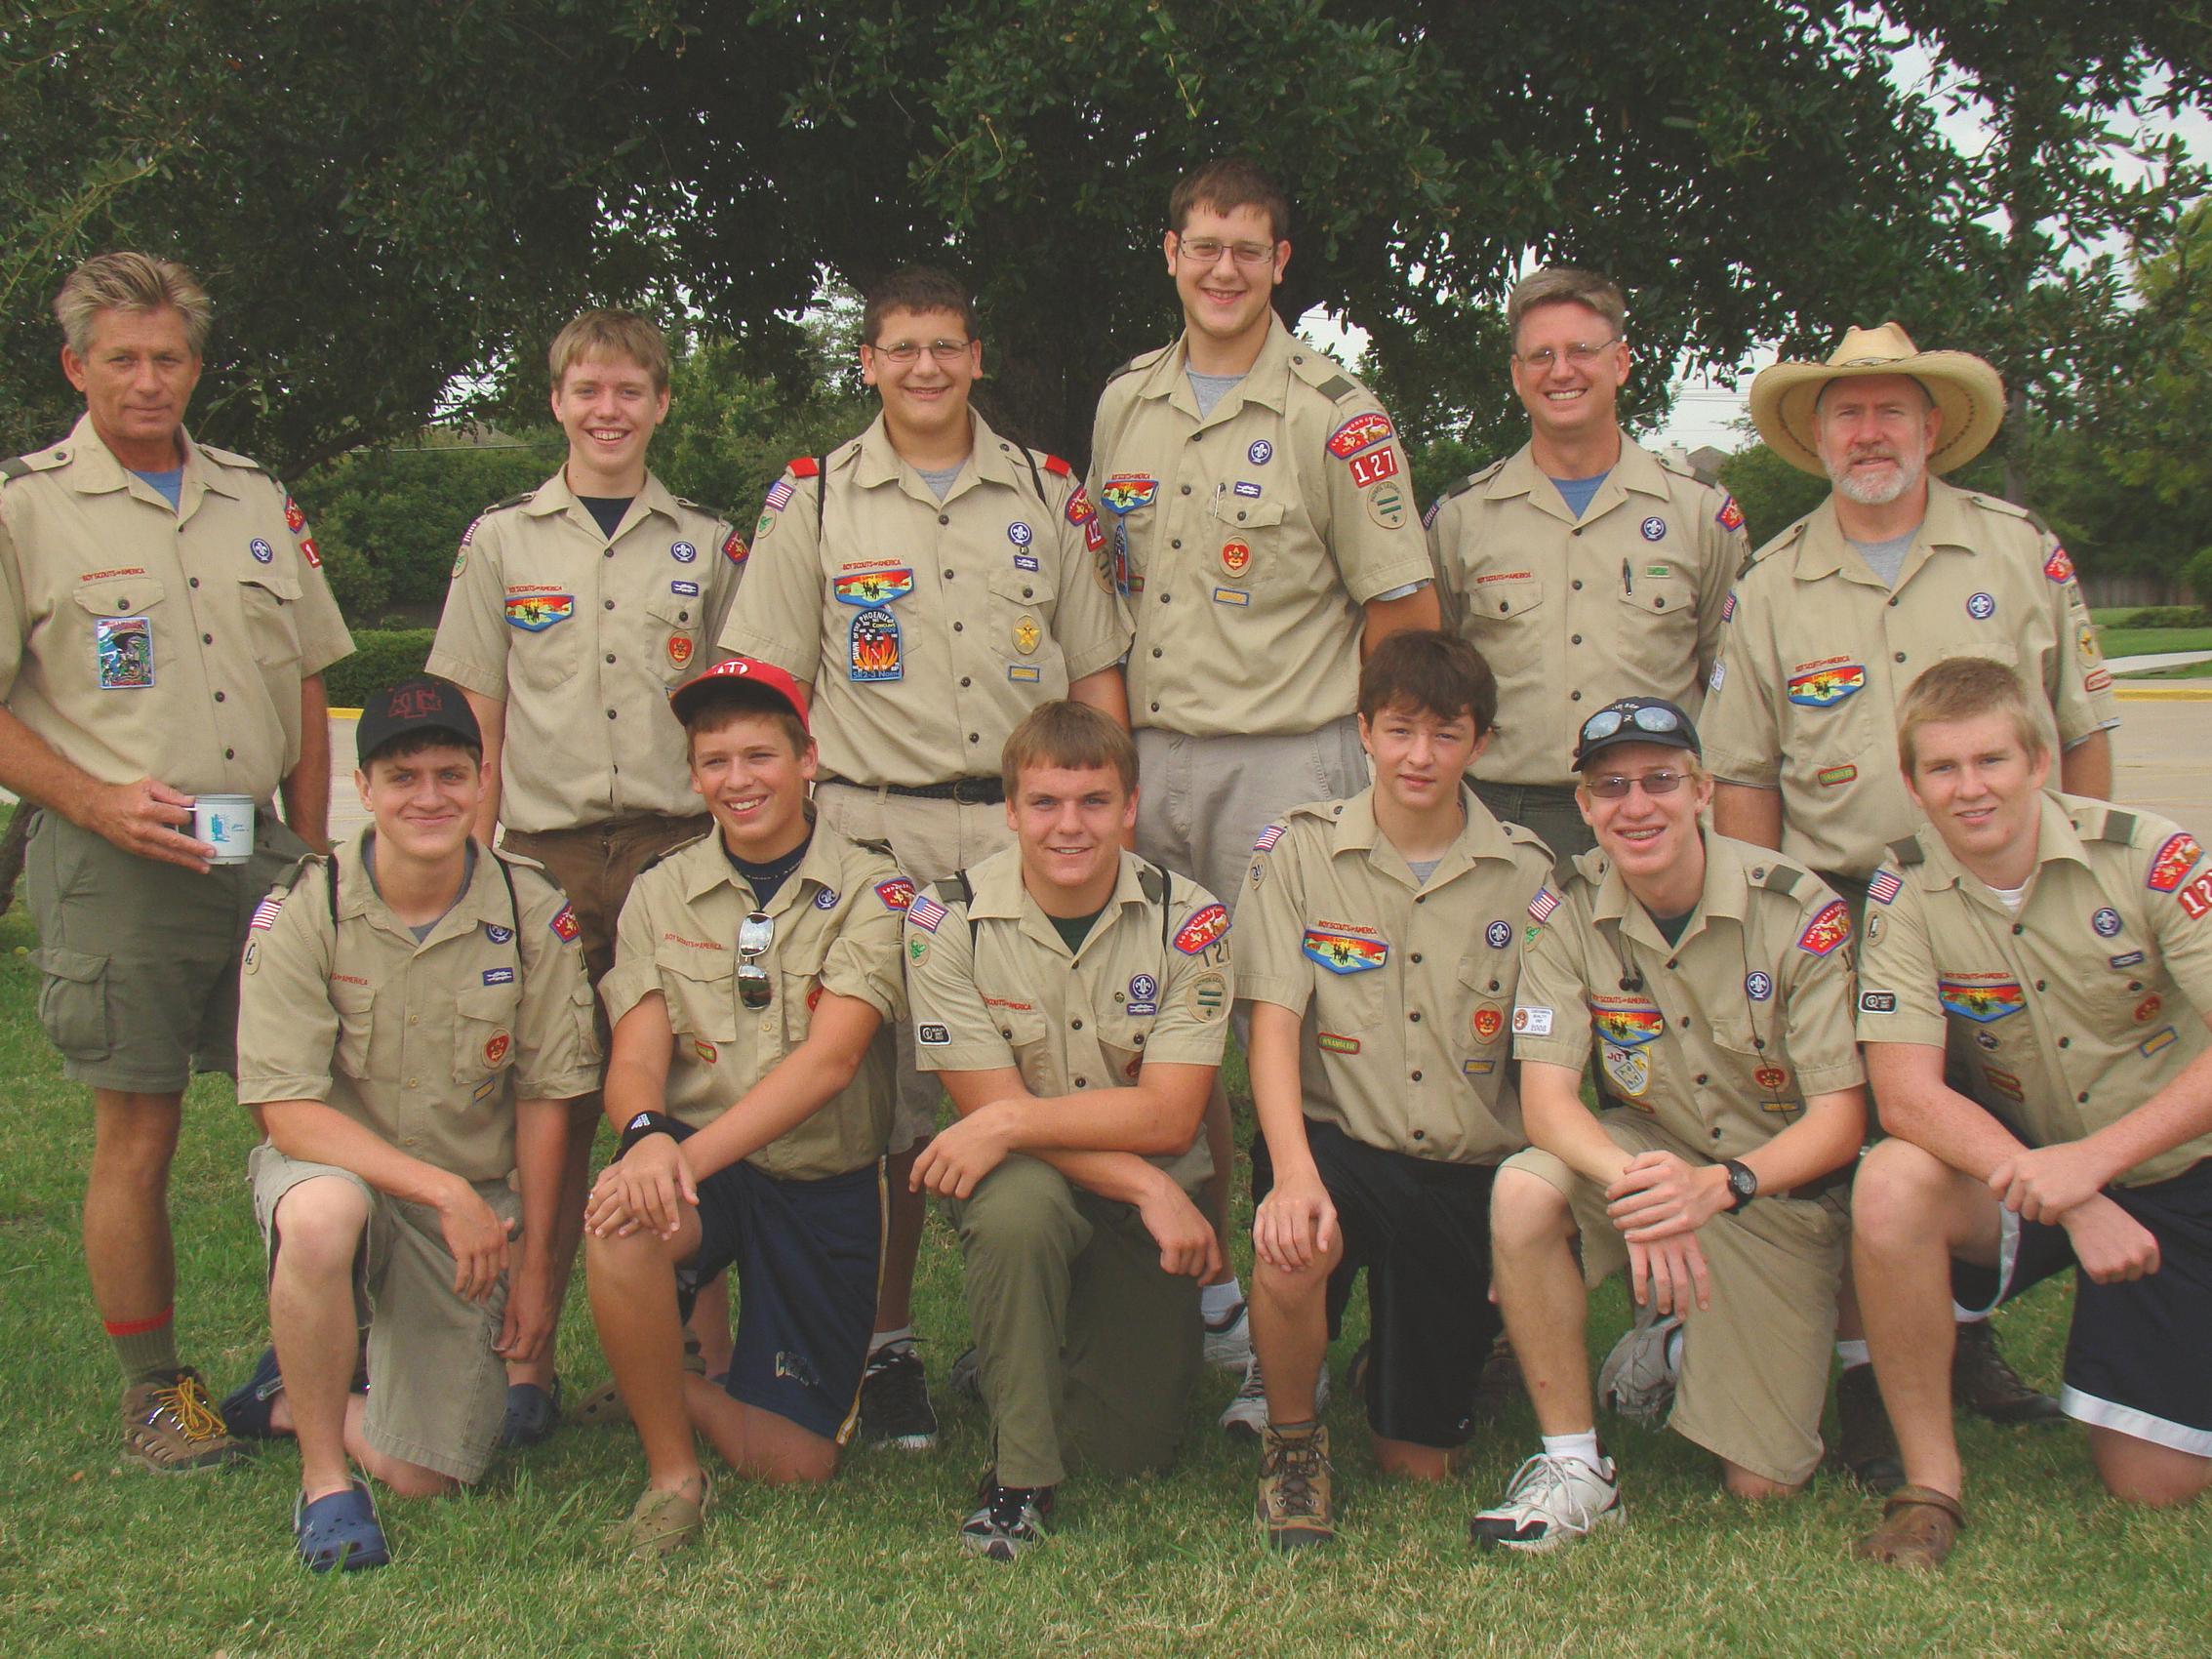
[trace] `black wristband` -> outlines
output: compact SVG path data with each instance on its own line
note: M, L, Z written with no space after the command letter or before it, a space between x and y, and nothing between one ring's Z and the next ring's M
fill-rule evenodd
M695 1132L691 1126L668 1114L654 1111L644 1111L635 1114L624 1127L618 1149L618 1158L626 1154L639 1142L656 1134L665 1134L679 1143Z

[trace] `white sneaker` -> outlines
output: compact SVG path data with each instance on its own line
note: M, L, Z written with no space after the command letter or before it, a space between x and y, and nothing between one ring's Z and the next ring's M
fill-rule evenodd
M1539 1454L1520 1465L1502 1503L1477 1515L1468 1525L1472 1542L1483 1548L1502 1547L1531 1553L1547 1552L1586 1536L1601 1522L1616 1521L1624 1514L1613 1461L1606 1457L1602 1470L1594 1470L1578 1458Z
M1676 1391L1678 1371L1669 1361L1673 1333L1683 1326L1679 1315L1651 1319L1652 1304L1646 1304L1636 1322L1612 1348L1598 1372L1597 1389L1600 1401L1622 1418L1645 1427L1660 1427L1670 1409Z
M1268 1420L1264 1382L1259 1359L1256 1355L1246 1361L1244 1379L1237 1393L1220 1414L1218 1424L1223 1431L1236 1436L1257 1440L1261 1437ZM1327 1407L1331 1396L1329 1373L1325 1363L1317 1376L1314 1394L1314 1410L1317 1418Z
M1221 1322L1206 1321L1204 1326L1203 1356L1206 1363L1222 1368L1233 1370L1245 1366L1253 1357L1249 1329L1248 1307L1246 1302L1240 1301Z

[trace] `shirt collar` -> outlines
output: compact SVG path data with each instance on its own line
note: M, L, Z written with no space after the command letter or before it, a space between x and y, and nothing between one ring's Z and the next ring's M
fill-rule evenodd
M77 420L66 442L74 457L69 475L70 483L80 494L99 494L127 489L145 492L147 499L170 505L115 457L101 437L88 412ZM236 500L241 492L228 475L229 469L212 462L192 439L187 428L180 427L179 436L182 454L180 509L181 515L195 486Z
M536 492L522 509L529 516L543 517L568 512L597 536L599 525L568 482L565 465ZM678 519L678 504L670 491L649 470L622 525L618 526L617 537L624 535L641 523L645 514L658 513L672 522Z
M1931 475L1928 479L1927 508L1901 568L1897 587L1901 587L1934 549L1946 547L1974 551L1973 532L1967 516L1965 493ZM1795 570L1798 579L1810 581L1840 572L1854 580L1880 585L1851 545L1835 515L1832 492L1811 515L1797 548Z
M751 908L758 903L726 853L718 826L711 826L707 833L669 856L678 863L687 903L695 903L723 883L731 887L740 903ZM835 892L838 870L832 836L824 833L810 802L806 814L812 835L804 857L765 907L758 907L772 916L781 916L802 897L824 890Z
M378 890L370 875L371 848L376 832L374 823L362 827L339 853L338 915L341 921L366 917L379 926L414 944L426 945L484 924L519 928L519 916L510 906L504 880L495 869L497 856L478 842L469 879L455 903L421 941L414 940L413 929L396 915ZM310 882L321 887L320 875L309 875L294 885L295 900ZM316 892L308 902L328 903L324 892Z
M2036 874L2053 862L2071 862L2088 868L2090 862L2076 822L2061 793L2045 789L2038 803ZM1956 886L1967 892L1988 886L1966 870L1952 855L1940 832L1932 825L1922 824L1916 831L1927 874L1926 885L1935 888Z
M1376 869L1401 877L1423 891L1431 890L1482 858L1512 862L1511 843L1499 823L1463 783L1458 793L1465 818L1459 834L1440 857L1427 883L1415 883L1406 859L1379 829L1374 810L1376 788L1372 786L1343 802L1331 831L1332 852L1362 852Z
M1310 350L1294 338L1270 305L1267 332L1256 358L1237 385L1229 390L1203 421L1209 425L1230 418L1243 403L1258 403L1280 415L1287 405L1289 376L1293 351ZM1194 419L1198 419L1196 403L1188 383L1188 331L1146 373L1137 394L1147 399L1166 399Z
M914 483L906 492L934 507L941 505L934 491L898 453L890 437L884 416L880 412L856 441L859 455L853 480L862 488L876 488L910 476ZM1010 446L971 408L971 450L961 473L943 500L947 503L970 486L970 480L1018 487L1015 457Z
M1607 861L1592 905L1593 921L1616 921L1624 934L1662 951L1681 948L1714 918L1729 918L1741 924L1748 914L1749 886L1775 855L1769 851L1711 832L1703 833L1707 864L1701 893L1681 939L1670 946L1660 933L1644 905L1632 895L1620 871Z
M1066 950L1051 920L1028 892L1023 879L1019 847L1012 847L986 861L971 873L974 896L967 907L971 919L1015 919L1026 935L1037 942ZM1141 864L1134 854L1121 850L1115 884L1086 944L1106 932L1109 915L1130 905L1142 907L1147 904L1139 875Z

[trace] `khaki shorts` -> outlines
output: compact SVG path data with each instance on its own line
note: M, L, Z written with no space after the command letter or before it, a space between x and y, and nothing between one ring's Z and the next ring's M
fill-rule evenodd
M162 1094L183 1090L194 1072L234 1072L240 957L253 910L307 848L263 803L257 815L256 852L244 865L217 867L205 874L129 854L52 812L37 811L26 847L23 878L40 943L35 959L43 974L38 1002L39 1023L63 1059L64 1076L99 1089Z
M1014 842L1003 803L974 804L894 795L883 789L831 781L817 785L814 795L819 821L851 840L888 843L900 870L920 890L979 863ZM896 1157L934 1133L940 1122L942 1085L935 1075L917 1069L911 1021L895 1021L897 1101L888 1153Z
M1838 1199L1803 1200L1760 1197L1742 1214L1719 1214L1697 1234L1711 1275L1711 1307L1686 1311L1680 1376L1669 1426L1695 1443L1758 1476L1791 1486L1808 1479L1822 1459L1820 1423L1828 1386L1836 1303L1848 1241L1848 1215ZM1627 1245L1607 1216L1603 1189L1578 1176L1553 1154L1532 1148L1517 1153L1501 1167L1535 1174L1569 1198L1581 1235L1584 1280L1593 1286L1627 1265ZM1678 1151L1666 1135L1629 1110L1598 1113L1604 1132L1625 1152Z
M271 1268L281 1245L275 1219L279 1203L292 1189L312 1179L331 1178L350 1183L367 1196L371 1211L355 1265L356 1311L367 1321L369 1392L364 1434L378 1451L468 1483L480 1478L491 1460L505 1410L505 1364L493 1350L500 1334L508 1285L504 1278L483 1305L468 1303L452 1290L456 1265L445 1245L435 1210L378 1193L351 1171L292 1158L265 1142L250 1153L248 1174ZM519 1218L519 1197L505 1182L479 1183L475 1189L501 1219Z

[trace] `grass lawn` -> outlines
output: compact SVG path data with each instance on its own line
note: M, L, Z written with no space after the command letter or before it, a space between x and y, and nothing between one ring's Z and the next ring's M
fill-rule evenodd
M293 1560L288 1530L298 1458L280 1447L240 1471L163 1478L122 1469L115 1454L118 1376L89 1304L76 1239L89 1111L35 1029L29 924L20 908L0 921L0 1070L16 1079L0 1109L0 1296L9 1339L0 1359L0 1654L766 1654L1294 1653L1703 1654L2203 1654L2211 1647L2212 1507L2153 1516L2101 1497L2078 1430L1964 1428L1975 1521L1947 1573L1920 1580L1850 1561L1845 1551L1875 1512L1846 1481L1824 1477L1804 1498L1749 1512L1718 1495L1709 1459L1674 1436L1603 1425L1625 1473L1629 1522L1597 1542L1543 1559L1476 1558L1464 1527L1535 1444L1526 1406L1476 1438L1467 1475L1437 1489L1386 1486L1377 1478L1354 1403L1332 1408L1344 1531L1335 1550L1285 1563L1261 1552L1250 1522L1254 1460L1211 1428L1234 1379L1214 1373L1191 1407L1188 1455L1171 1477L1126 1484L1072 1480L1055 1542L1010 1568L968 1559L952 1536L987 1449L977 1409L940 1395L947 1433L935 1455L856 1452L828 1489L761 1492L727 1484L704 1545L661 1567L611 1559L599 1532L632 1501L642 1469L627 1431L565 1431L547 1445L502 1461L478 1492L448 1502L383 1506L398 1559L378 1573L313 1579ZM195 1084L174 1183L186 1354L226 1390L262 1345L261 1262L243 1176L247 1124L220 1077ZM924 1256L919 1316L935 1380L965 1345L957 1258L935 1220ZM2032 1381L2055 1386L2070 1292L2046 1284L2002 1316L2006 1348ZM561 1367L574 1389L603 1375L580 1295L561 1334ZM1627 1322L1621 1293L1610 1287L1597 1301L1596 1355ZM1363 1314L1331 1357L1341 1377Z
M2101 627L2099 631L2101 648L2108 659L2143 654L2201 650L2212 651L2212 627L2159 628Z

